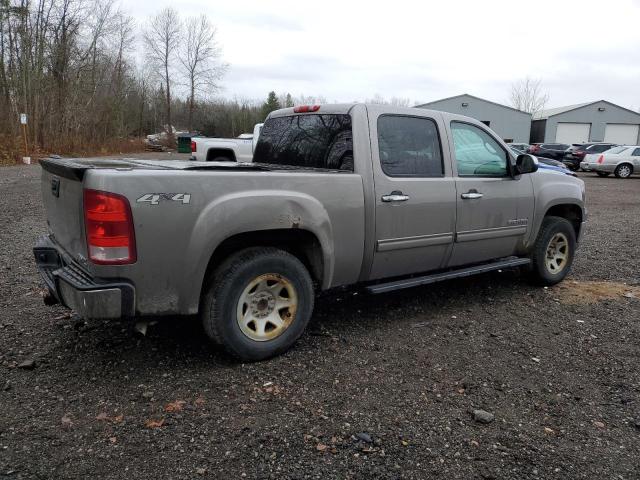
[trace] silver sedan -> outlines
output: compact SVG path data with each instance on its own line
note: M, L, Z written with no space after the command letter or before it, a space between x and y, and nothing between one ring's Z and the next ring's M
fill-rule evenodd
M627 178L635 172L640 172L640 145L631 146L623 146L615 147L600 154L592 154L586 155L584 160L580 165L583 170L588 171L594 171L600 176L608 176L612 173L619 178Z

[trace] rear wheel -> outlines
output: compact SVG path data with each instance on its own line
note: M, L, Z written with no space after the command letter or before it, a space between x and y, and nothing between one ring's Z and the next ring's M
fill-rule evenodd
M534 246L532 256L532 277L538 283L544 285L553 285L563 280L569 272L573 261L576 245L576 238L574 229L572 224L564 218L552 216L547 216L543 221Z
M601 177L608 177L610 174L610 172L608 172L596 171L596 174Z
M246 249L234 254L218 267L208 281L201 307L201 316L204 328L210 339L224 347L227 351L241 360L256 361L272 357L288 350L302 334L311 316L314 300L312 279L304 265L294 256L282 250L267 247Z
M628 178L633 172L633 167L629 164L624 163L617 166L614 172L614 175L619 178Z

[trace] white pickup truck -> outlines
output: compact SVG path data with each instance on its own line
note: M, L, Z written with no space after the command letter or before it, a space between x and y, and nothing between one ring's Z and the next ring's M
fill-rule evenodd
M253 134L243 134L236 138L229 139L221 138L193 137L191 143L191 150L192 154L189 160L198 161L216 161L251 162L253 157L253 153L261 131L263 123L254 125Z

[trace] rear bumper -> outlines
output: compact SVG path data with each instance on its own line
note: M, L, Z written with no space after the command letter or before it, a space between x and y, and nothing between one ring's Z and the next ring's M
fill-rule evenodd
M580 163L580 168L581 168L585 171L591 171L593 166L589 163L584 161Z
M37 239L33 250L37 267L41 276L51 295L60 303L73 310L83 318L92 319L114 319L135 316L135 288L130 282L120 280L116 282L99 279L92 276L76 262L73 262L49 236L44 236Z

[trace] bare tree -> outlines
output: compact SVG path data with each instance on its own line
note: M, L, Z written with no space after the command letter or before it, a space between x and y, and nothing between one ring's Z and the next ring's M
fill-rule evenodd
M542 79L533 79L528 76L512 84L510 99L511 105L519 110L534 114L544 109L549 99L549 94L542 89Z
M220 62L221 51L216 41L216 30L204 13L203 14L198 17L189 18L186 22L186 35L180 59L189 88L188 109L188 128L190 132L193 124L193 114L195 107L195 100L196 94L209 93L215 93L219 88L217 82L225 72L227 66Z
M151 19L143 37L147 52L147 58L154 65L156 69L160 71L164 81L164 87L166 99L166 117L169 140L172 141L173 133L171 114L171 86L170 72L172 68L174 57L179 47L181 38L181 23L177 11L169 7L163 10Z

